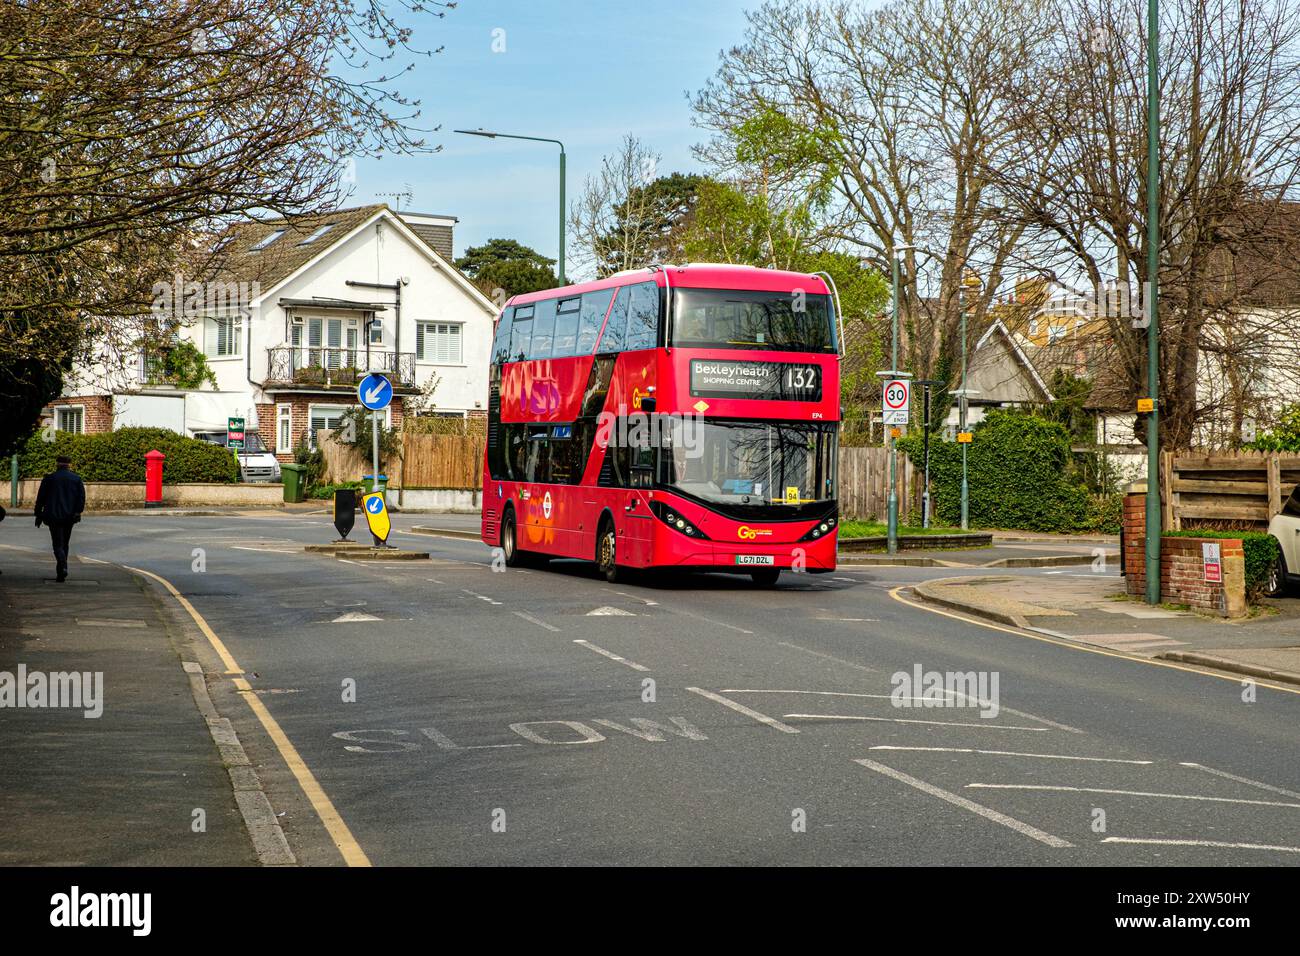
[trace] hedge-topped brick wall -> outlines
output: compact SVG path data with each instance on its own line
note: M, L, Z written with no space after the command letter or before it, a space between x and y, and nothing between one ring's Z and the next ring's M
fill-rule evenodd
M187 437L162 428L124 428L117 431L93 434L56 433L54 442L47 442L39 431L28 440L20 456L20 472L23 478L38 478L55 470L57 456L65 455L72 460L72 468L87 482L144 482L144 454L154 448L165 455L163 483L196 482L238 482L239 469L233 453L220 446Z

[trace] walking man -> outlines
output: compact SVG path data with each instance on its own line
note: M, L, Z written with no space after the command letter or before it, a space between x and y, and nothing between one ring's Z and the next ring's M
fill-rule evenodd
M43 522L49 528L56 565L56 581L61 582L66 581L71 531L74 524L80 521L85 504L85 490L81 477L70 469L71 460L61 455L56 461L58 469L42 478L35 505L35 523L38 528Z

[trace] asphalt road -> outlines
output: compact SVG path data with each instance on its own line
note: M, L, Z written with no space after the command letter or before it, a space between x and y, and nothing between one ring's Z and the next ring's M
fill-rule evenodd
M862 568L824 576L785 575L773 591L726 575L607 585L585 564L558 561L543 569L494 572L489 549L476 542L398 533L393 542L432 551L432 560L375 566L302 553L301 545L333 538L327 517L88 518L73 537L77 553L152 571L172 582L220 637L368 859L375 864L1293 865L1300 861L1300 694L1264 687L1247 703L1239 681L1176 666L1142 663L1014 634L905 603L907 583L957 573L952 569ZM295 852L303 863L339 865L344 859L276 748L242 701L218 678L213 695L254 757ZM936 707L916 688L897 706L894 674L972 672L996 682L997 713L958 692ZM44 533L13 521L4 530L14 544L44 547ZM429 523L429 516L401 515L396 528Z

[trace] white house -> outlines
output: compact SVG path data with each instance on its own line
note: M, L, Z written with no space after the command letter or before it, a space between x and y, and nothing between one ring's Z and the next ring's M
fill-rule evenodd
M162 382L156 356L141 353L117 357L104 355L95 368L79 369L69 377L65 394L47 409L57 429L72 431L102 431L126 425L159 425L189 432L225 429L227 417L244 417L278 456L287 461L299 440L314 441L315 430L333 425L355 401L356 381L368 369L380 369L395 383L395 397L386 419L396 426L407 413L477 418L486 414L488 357L497 307L449 262L454 217L397 213L382 203L297 219L242 223L229 230L219 248L221 268L205 281L193 282L183 275L159 282L160 313L184 315L176 334L201 348L218 384L185 391Z

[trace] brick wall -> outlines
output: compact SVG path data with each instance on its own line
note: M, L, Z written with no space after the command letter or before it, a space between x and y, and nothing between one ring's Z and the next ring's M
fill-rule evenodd
M83 428L85 433L99 433L111 431L113 427L113 399L111 395L89 395L80 397L62 398L51 401L47 407L52 409L58 406L80 406L84 407Z
M1188 605L1193 608L1232 618L1246 615L1244 549L1241 539L1229 539L1162 536L1160 597L1163 602ZM1145 493L1126 495L1123 514L1123 565L1128 595L1145 595ZM1222 583L1206 582L1202 546L1206 543L1219 544Z

